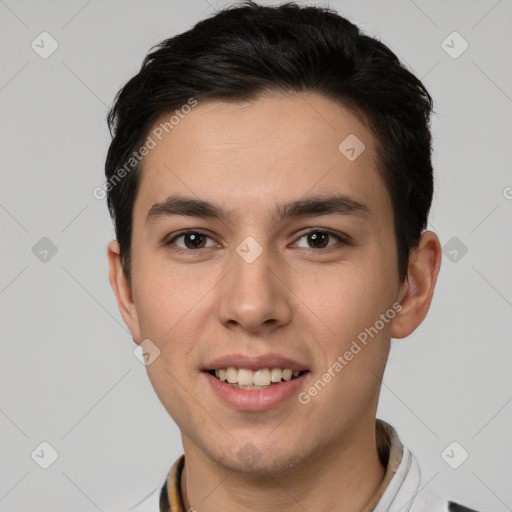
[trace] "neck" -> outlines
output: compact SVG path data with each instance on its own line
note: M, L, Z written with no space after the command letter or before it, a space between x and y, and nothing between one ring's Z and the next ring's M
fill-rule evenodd
M359 426L341 442L331 443L324 449L310 457L285 474L266 476L234 472L213 462L189 440L184 438L185 458L185 465L181 480L181 491L186 511L214 512L220 510L224 512L232 512L243 510L250 512L261 512L274 509L289 512L317 512L331 510L342 512L358 512L364 509L379 487L385 475L385 471L378 454L375 436L375 420L364 430Z

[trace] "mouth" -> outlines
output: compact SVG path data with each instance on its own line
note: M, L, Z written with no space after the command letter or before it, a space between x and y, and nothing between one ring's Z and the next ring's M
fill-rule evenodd
M202 370L212 391L222 403L238 411L262 411L277 408L293 398L307 383L311 369L304 363L276 353L270 353L251 356L247 354L234 353L218 357L205 363Z
M207 373L211 375L219 381L224 383L235 389L250 390L263 390L272 388L279 384L297 379L310 370L293 370L289 368L263 368L255 370L244 368L227 367L208 370Z

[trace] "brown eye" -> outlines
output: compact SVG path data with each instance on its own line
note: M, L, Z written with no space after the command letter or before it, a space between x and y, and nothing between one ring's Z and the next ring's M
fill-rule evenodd
M216 245L214 243L207 246L206 242L210 237L200 232L196 231L188 231L179 233L171 239L164 243L165 246L177 245L178 250L192 251L209 247ZM180 239L183 239L182 245L175 242Z
M300 240L305 239L308 245L306 247L302 246L303 248L310 249L322 249L330 247L337 244L336 242L346 244L347 242L344 238L337 234L329 230L325 230L315 229L303 234L299 239ZM330 239L334 239L335 239L334 243L330 243Z
M329 234L328 234L324 232L314 232L307 235L306 235L308 243L312 244L314 248L323 248L327 246L328 244L329 238Z
M188 233L183 235L182 234L186 248L191 249L203 248L205 244L205 236L201 234L195 233Z

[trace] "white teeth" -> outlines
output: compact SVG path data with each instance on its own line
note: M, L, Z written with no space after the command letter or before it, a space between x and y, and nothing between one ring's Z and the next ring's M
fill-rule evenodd
M238 383L241 385L253 385L254 383L254 373L252 370L246 369L239 369L238 372Z
M270 385L271 381L271 377L270 370L266 368L266 369L259 370L255 372L254 373L254 385L262 386L266 386Z
M282 379L283 372L281 369L277 368L272 368L271 373L271 381L274 382L280 382Z
M241 388L250 389L258 389L258 387L268 387L273 383L278 383L282 381L289 381L294 377L298 377L300 372L289 369L273 368L263 368L256 371L242 368L238 369L232 367L215 369L215 375L219 380L227 382Z
M226 377L228 382L233 384L238 382L238 370L234 368L230 367L228 369L227 367L227 372Z

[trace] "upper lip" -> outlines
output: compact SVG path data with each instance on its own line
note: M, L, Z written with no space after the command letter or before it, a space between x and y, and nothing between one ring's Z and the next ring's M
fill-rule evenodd
M227 368L231 367L239 369L241 368L253 370L253 371L265 368L273 368L290 369L293 371L303 371L308 369L304 364L278 354L269 354L251 357L243 354L232 354L219 357L206 363L204 370L208 371L213 370Z

